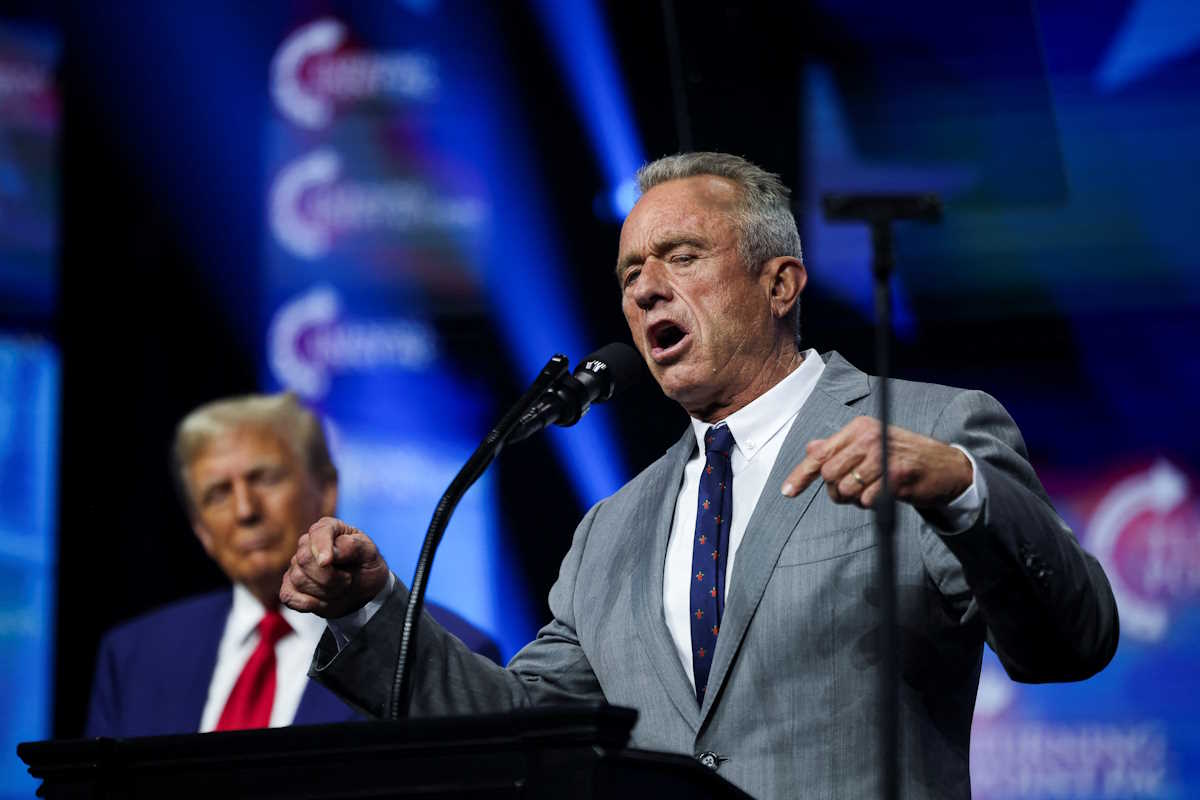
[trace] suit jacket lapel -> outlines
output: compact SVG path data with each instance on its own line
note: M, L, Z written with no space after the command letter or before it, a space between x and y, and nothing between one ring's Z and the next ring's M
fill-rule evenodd
M788 473L803 459L808 441L830 436L859 413L846 405L870 393L869 378L835 353L829 353L827 365L811 395L802 407L785 440L747 527L746 533L738 550L709 678L709 687L700 710L701 723L706 720L718 698L783 547L824 485L819 477L794 499L783 496L779 489ZM736 503L737 486L735 477L734 490Z
M310 679L307 682L292 724L299 725L320 724L341 721L348 721L362 719L360 715L348 706L329 690Z
M656 475L644 485L633 512L633 519L653 520L653 530L643 540L643 550L637 562L641 565L633 582L631 593L638 621L635 627L639 638L645 646L666 693L692 730L698 730L700 718L694 691L684 671L665 621L663 599L663 580L667 547L684 466L696 447L695 437L690 424L680 439L668 452Z
M229 612L232 606L233 593L231 589L215 595L213 605L205 604L195 616L183 623L188 633L185 641L193 650L190 657L184 657L179 653L170 654L174 662L182 665L180 683L176 689L181 699L177 707L179 718L170 728L174 730L195 732L199 730L213 674L215 670L219 647ZM154 709L153 713L172 713L166 709Z

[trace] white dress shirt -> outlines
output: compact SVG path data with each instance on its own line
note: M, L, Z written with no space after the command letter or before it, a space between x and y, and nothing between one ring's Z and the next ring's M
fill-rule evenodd
M802 353L804 361L797 368L768 391L717 424L728 425L736 442L730 458L733 481L733 511L730 523L730 552L725 564L726 598L731 590L734 564L750 518L763 491L781 491L781 486L765 486L789 431L819 380L826 365L814 348ZM663 580L663 603L665 620L687 677L694 688L690 616L692 549L701 473L706 462L704 435L713 424L692 418L691 423L698 447L685 466L668 544ZM981 480L977 480L965 492L949 504L944 514L955 531L964 530L973 523L981 506ZM964 448L958 447L969 458L976 476L974 459Z
M218 650L217 659L201 719L200 732L208 732L215 729L234 685L259 641L258 626L266 611L249 590L239 584L234 584L233 600ZM276 646L276 691L270 719L270 728L291 725L308 682L307 672L313 653L325 627L324 620L312 614L298 612L283 606L281 613L293 631L280 639Z
M779 383L744 407L731 414L723 421L731 430L736 444L730 456L733 479L733 508L730 524L729 554L725 564L726 597L729 595L734 562L749 521L793 421L815 386L824 368L824 363L814 349L803 353L804 361ZM690 619L691 567L700 478L706 459L703 438L711 424L692 418L691 423L698 447L685 466L668 544L663 580L663 597L666 622L689 681L694 685Z

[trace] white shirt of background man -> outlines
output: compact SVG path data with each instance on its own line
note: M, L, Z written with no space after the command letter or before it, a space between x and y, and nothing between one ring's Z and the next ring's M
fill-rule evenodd
M218 649L216 665L210 683L200 725L199 732L209 732L215 729L234 685L258 643L259 637L257 628L265 613L263 606L244 586L235 583L232 604ZM293 632L283 637L276 645L276 691L270 718L270 727L280 727L292 724L308 682L307 672L316 646L325 628L325 621L315 615L303 613L282 606L281 613Z

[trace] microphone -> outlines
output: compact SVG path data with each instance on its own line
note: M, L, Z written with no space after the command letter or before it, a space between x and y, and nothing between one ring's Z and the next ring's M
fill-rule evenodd
M640 355L631 347L622 343L611 343L590 354L575 369L572 374L563 374L521 418L516 428L506 441L510 443L520 441L552 424L566 427L576 424L593 404L607 401L618 391L640 382L645 377L646 371Z

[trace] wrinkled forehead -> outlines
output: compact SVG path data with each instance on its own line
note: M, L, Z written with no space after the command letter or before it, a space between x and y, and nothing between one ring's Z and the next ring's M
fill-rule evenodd
M669 231L690 230L712 232L733 224L740 197L740 188L729 179L710 175L700 175L665 182L652 187L640 198L624 222L621 232L621 249L631 246L641 246L643 240Z
M188 472L192 474L253 464L291 463L299 459L287 437L267 424L239 424L211 434L196 451L187 466Z

